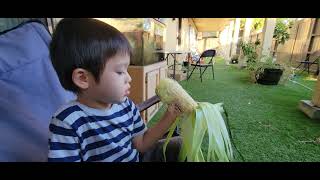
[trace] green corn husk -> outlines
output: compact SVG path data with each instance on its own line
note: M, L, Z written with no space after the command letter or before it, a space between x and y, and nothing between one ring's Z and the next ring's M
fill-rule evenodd
M179 156L179 161L198 162L211 162L209 161L230 162L233 158L233 153L230 138L222 114L224 110L221 103L213 104L206 102L202 102L196 103L188 93L174 80L166 78L160 81L160 82L156 89L156 93L160 98L163 103L168 104L174 100L178 102L181 107L183 113L175 122L170 128L166 141L163 147L163 154L165 158L165 151L168 143L174 131L177 126L181 128L182 146ZM202 148L202 142L205 136L207 136L209 141L207 153L203 155Z

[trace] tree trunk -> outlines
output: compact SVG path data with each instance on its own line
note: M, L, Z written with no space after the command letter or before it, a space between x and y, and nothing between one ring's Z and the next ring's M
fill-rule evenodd
M275 57L277 52L278 44L277 40L275 43L275 45L273 55L273 57Z

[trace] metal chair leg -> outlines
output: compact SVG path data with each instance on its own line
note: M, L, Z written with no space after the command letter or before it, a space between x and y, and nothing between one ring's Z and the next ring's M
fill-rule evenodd
M190 78L192 74L196 67L195 65L191 72L187 78L188 80Z
M188 78L189 76L189 64L188 62L187 71L187 81L190 79Z
M213 81L214 79L214 69L212 64L212 69Z
M202 77L201 66L200 67L200 77L202 83Z

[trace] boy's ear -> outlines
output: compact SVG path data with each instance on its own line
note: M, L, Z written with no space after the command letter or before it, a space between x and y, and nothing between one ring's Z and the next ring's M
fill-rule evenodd
M87 70L80 68L76 68L72 73L72 79L73 83L81 89L85 89L89 88L89 72Z

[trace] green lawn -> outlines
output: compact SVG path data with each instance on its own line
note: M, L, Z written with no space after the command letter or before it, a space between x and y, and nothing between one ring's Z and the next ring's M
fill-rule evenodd
M294 161L320 161L320 144L313 142L316 138L320 137L320 121L311 120L302 112L298 108L299 101L305 99L311 99L313 92L302 86L295 83L289 82L285 85L268 86L250 83L247 70L241 70L232 65L226 66L223 60L219 59L216 63L215 68L215 80L212 80L211 69L207 70L205 79L201 84L198 74L194 74L189 81L181 81L180 83L190 94L196 101L215 103L223 102L228 113L229 117L229 125L235 145L243 157L245 161L265 162ZM315 86L316 81L309 78L300 77L295 79L300 83L313 89ZM163 107L148 124L149 127L156 123L164 111ZM243 161L237 154L236 161Z

